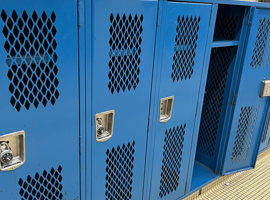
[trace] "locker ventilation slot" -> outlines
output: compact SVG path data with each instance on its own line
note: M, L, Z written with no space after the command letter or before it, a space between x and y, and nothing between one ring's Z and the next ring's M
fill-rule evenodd
M204 99L203 106L202 115L199 132L197 152L198 151L211 158L214 154L217 141L219 127L224 96L226 84L228 76L228 70L231 63L232 58L232 47L228 47L226 48L218 48L212 49L210 63L207 80L206 87L206 93Z
M262 18L264 19L260 19L259 27L258 28L258 32L256 37L255 46L253 50L253 54L251 63L251 67L254 68L267 67L270 63L270 19Z
M142 25L143 19L143 15L139 15L135 14L134 16L124 14L121 16L118 14L115 16L111 13L110 18L111 25L109 29L110 35L109 43L110 47L109 54L110 59L109 64L109 72L108 76L109 80L108 87L112 94L115 92L119 93L121 89L123 91L135 90L139 83L139 78L140 70L139 66L141 62L140 56L141 52L141 46L142 40L141 36L143 29Z
M249 107L242 107L238 124L238 128L236 134L233 150L231 158L232 162L242 161L246 159L248 155L254 130L256 124L257 114L257 109L251 106L247 106Z
M122 146L117 146L117 148L112 148L110 151L109 148L106 152L107 157L106 162L107 165L106 170L106 190L105 194L106 196L106 200L116 199L127 200L131 199L132 195L132 184L133 170L134 164L133 166L134 158L134 151L135 141L131 142L133 143L128 143L127 145L123 144Z
M10 104L17 109L15 110L20 111L23 106L28 110L31 104L37 109L40 103L45 107L49 102L54 105L59 96L57 75L58 73L56 48L57 44L55 37L57 31L55 25L56 16L54 12L49 15L44 11L39 17L35 11L29 16L25 10L20 17L15 10L12 12L11 16L8 16L4 10L1 13L1 17L4 23L2 32L5 38L4 48L7 54L6 61L9 68L7 76L10 81L9 90L11 94Z
M180 177L181 165L183 150L184 137L185 133L186 124L179 126L170 129L165 131L164 148L162 164L160 186L160 190L159 194L160 198L164 197L177 189L179 182Z
M270 120L270 112L268 112L268 113L265 126L264 129L262 140L262 143L264 143L266 139L269 134L269 130Z
M219 15L217 18L215 28L215 32L214 36L215 40L234 40L236 36L237 32L237 26L239 18L239 16L232 16L234 15L229 16Z
M36 173L34 177L30 177L32 176L28 175L25 181L21 178L20 177L18 184L20 185L20 189L19 193L22 198L20 199L23 200L37 200L35 199L44 200L58 200L63 199L63 196L62 191L63 187L61 183L62 181L62 176L61 174L62 168L60 165L56 171L53 167L50 171L48 171L44 170L42 174Z
M174 50L172 70L171 79L172 77L173 82L178 81L176 82L185 80L190 79L193 73L193 68L195 64L195 60L197 44L199 27L200 17L190 17L178 16L177 20L178 24L176 29L176 33Z

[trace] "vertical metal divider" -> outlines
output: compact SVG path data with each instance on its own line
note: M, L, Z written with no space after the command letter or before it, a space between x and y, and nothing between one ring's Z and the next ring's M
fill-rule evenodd
M78 70L79 78L78 76L79 88L79 124L80 122L79 129L79 146L80 172L79 171L80 177L80 199L86 199L86 169L87 171L86 164L86 146L87 148L86 141L86 119L85 121L86 113L86 100L85 102L86 94L86 74L85 72L86 68L86 64L85 57L86 59L85 50L85 44L86 46L85 37L85 18L84 20L85 14L85 5L86 1L84 0L78 0L77 5L77 16L78 38Z
M81 97L80 101L83 105L80 110L81 112L81 131L82 131L80 140L81 146L80 150L81 162L81 170L83 170L81 173L81 184L85 184L81 186L81 199L92 199L92 150L92 134L94 133L93 129L92 108L91 110L92 104L92 46L92 19L93 21L92 12L92 0L80 0L79 5L80 7L79 12L79 37L81 38L80 43L80 48L81 52L79 57L81 62L80 65L80 81L81 85L80 90Z
M146 149L145 162L144 185L142 199L151 199L150 195L151 193L152 175L153 163L154 159L155 139L156 134L155 133L156 125L155 127L156 120L159 120L157 116L158 116L157 110L155 109L159 104L159 93L160 89L157 83L160 79L162 67L161 68L162 58L162 51L164 43L162 39L165 32L166 19L167 15L167 7L168 1L159 1L158 6L157 18L156 31L155 46L155 50L153 62L153 70L152 75L151 94L149 110L148 125L147 135L148 133L147 141L146 145L147 145ZM164 31L158 31L162 29ZM153 115L153 118L149 117Z

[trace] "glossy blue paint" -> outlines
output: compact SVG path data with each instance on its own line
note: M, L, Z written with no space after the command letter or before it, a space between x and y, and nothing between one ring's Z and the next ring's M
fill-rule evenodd
M53 105L49 100L45 106L41 101L36 109L34 103L30 103L30 109L21 98L20 104L27 106L22 106L19 111L10 104L11 94L8 88L11 82L15 83L15 79L10 79L7 75L9 70L8 61L15 59L13 53L8 54L4 48L6 39L2 32L4 25L3 20L0 18L0 61L1 65L0 74L0 89L1 93L0 104L0 119L1 123L0 130L0 135L23 130L25 131L26 141L26 163L22 166L14 171L6 172L0 172L0 178L2 182L0 185L0 199L8 199L12 200L28 198L19 194L21 187L18 182L21 177L25 182L29 175L33 180L37 172L40 176L45 171L49 172L53 167L56 171L61 164L62 169L61 174L63 180L58 179L63 187L62 191L63 199L80 199L79 160L79 118L78 65L77 5L76 1L65 1L65 3L57 0L37 1L25 0L27 1L7 1L5 0L1 2L1 12L4 9L9 18L15 11L18 17L22 19L23 11L27 12L28 18L35 19L32 15L34 10L40 20L44 10L48 19L54 11L56 18L54 24L56 31L52 31L52 26L48 25L48 33L44 29L43 36L49 41L49 34L55 34L54 38L57 44L53 52L57 54L57 58L53 58L58 69L54 78L58 79L60 85L55 85L59 92L59 96ZM35 58L42 58L46 57L41 50L36 50L28 55L31 60L30 64L22 65L18 62L12 66L18 66L18 70L30 69L32 65L32 74L39 76L43 86L46 85L48 65L46 59L40 62L33 60L35 53ZM20 88L32 90L27 86L30 80L34 83L34 78L29 75L27 80L19 79L25 85L18 88ZM33 37L42 44L38 45L46 49L45 40L40 36ZM17 54L16 59L26 59L25 55L21 50L16 50ZM35 22L33 28L28 21L30 33L38 33L35 29ZM37 198L32 191L28 188L28 196L32 195L33 199ZM39 75L38 68L41 68L41 74L45 72L45 81L43 76ZM13 22L18 24L20 35L24 29L19 28L21 22ZM29 43L31 40L27 38L27 31L25 29L24 36ZM25 89L25 99L31 101ZM27 47L21 43L18 47L27 49ZM12 74L21 77L18 72ZM47 57L51 57L53 53L49 53ZM32 181L33 188L37 188ZM45 24L41 22L36 22L42 25ZM41 83L36 83L37 88ZM37 30L43 30L40 26ZM42 98L44 98L44 92L42 92ZM18 35L15 39L20 40ZM32 89L34 97L37 98ZM48 92L48 88L43 90ZM45 186L45 181L41 185Z
M195 162L194 166L193 179L191 187L191 191L195 191L201 188L205 185L206 185L211 182L217 178L218 178L218 175L217 175L210 169L205 166L204 167L201 163Z
M267 110L266 103L267 102L266 98L259 98L260 85L262 81L269 72L268 64L265 62L264 57L260 65L253 60L259 55L253 52L269 52L261 45L256 45L256 40L258 36L258 31L260 27L260 23L264 18L269 19L269 10L255 9L247 42L246 51L243 60L243 67L239 84L239 88L237 91L237 97L234 110L232 117L232 122L229 133L229 138L224 160L223 169L223 173L232 173L233 171L240 170L247 168L254 167L258 151L262 133L263 123L262 123L264 114ZM244 130L243 127L242 122L246 123L246 127L248 131L244 137L240 137L240 132Z
M268 112L265 113L264 120L262 121L264 124L262 135L262 138L259 150L259 153L261 153L266 150L270 147L270 131L269 127L270 121L270 112L269 112L270 110L268 109ZM268 106L269 109L269 102L270 103L268 98L267 106Z
M152 165L150 175L146 178L150 179L151 185L144 197L147 199L175 199L184 195L186 190L189 171L189 165L193 140L197 134L194 130L194 123L199 123L196 119L196 110L202 106L202 102L198 101L199 97L200 84L206 80L200 80L207 77L202 76L208 29L211 11L211 5L203 4L195 4L168 2L168 4L161 4L159 11L159 20L157 34L157 43L155 65L156 75L153 87L152 102L152 109L150 119L149 137L154 139L153 151L152 158L146 158ZM174 102L173 106L172 117L167 123L159 123L159 103L160 99L169 96L174 96ZM185 53L185 48L189 48L187 55L178 55L178 50L182 48ZM188 66L187 61L194 64L189 72L187 67L180 68L183 66ZM168 153L173 155L167 157ZM191 35L195 35L194 40ZM185 44L190 46L186 47ZM174 145L175 140L177 141Z
M87 93L91 92L91 101L87 101L87 104L91 104L92 109L91 124L92 124L91 133L88 128L87 135L91 135L91 162L91 177L92 181L91 188L91 199L110 199L110 195L117 199L119 194L122 199L126 194L128 199L142 199L147 134L148 118L150 99L151 82L153 63L158 1L126 1L122 0L116 1L105 0L92 1L92 35L91 39L92 47L91 53L92 65L86 67L91 67L91 83L87 82L86 89ZM113 137L104 143L96 141L95 134L95 114L113 109L115 110L114 129ZM132 150L128 156L129 161L119 161L124 155L114 157L115 161L114 168L108 161L112 156L108 153L120 152L134 143L134 154ZM120 63L116 64L113 57L124 59L125 55L134 57L138 56L140 61L130 59L130 64ZM117 75L121 75L121 79L115 78L109 74L115 70ZM142 31L135 33L141 28L136 19L140 20ZM141 39L141 43L137 47L135 42ZM136 63L138 64L139 71L136 75ZM132 88L125 82L127 79L131 84ZM126 48L124 43L131 39ZM121 71L125 65L127 67L125 72ZM115 41L117 47L112 46ZM125 35L126 40L121 40ZM136 82L136 76L140 82ZM128 31L127 36L124 31ZM131 31L135 31L133 36ZM121 48L117 44L122 44ZM118 189L122 191L121 195ZM130 43L134 44L133 48ZM110 168L114 172L109 171ZM113 190L118 192L114 193Z

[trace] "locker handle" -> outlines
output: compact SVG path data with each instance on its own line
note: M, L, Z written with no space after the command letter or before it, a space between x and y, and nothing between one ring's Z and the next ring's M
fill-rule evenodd
M111 138L113 135L114 118L115 112L114 110L110 110L110 111L103 112L101 113L97 113L95 117L96 125L96 141L99 142L104 142Z
M165 123L169 121L171 118L173 106L174 98L174 96L169 96L171 97L162 98L160 101L160 113L159 120L161 123Z

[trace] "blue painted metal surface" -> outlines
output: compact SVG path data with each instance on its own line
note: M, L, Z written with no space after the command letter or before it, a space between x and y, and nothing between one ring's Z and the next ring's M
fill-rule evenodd
M184 196L188 179L189 169L189 161L191 154L191 150L193 139L197 134L194 130L194 125L196 117L196 109L202 106L202 102L198 102L198 95L202 76L205 50L211 10L211 5L201 4L191 4L170 2L166 5L162 4L159 10L159 16L162 16L158 24L158 32L156 54L158 60L155 64L155 70L157 70L156 81L153 87L155 91L153 95L152 102L154 111L150 115L151 122L152 127L150 127L149 137L154 138L153 158L146 158L152 162L151 174L148 178L151 183L150 189L145 196L146 199L175 199ZM167 123L159 123L159 99L169 96L174 96L174 102L173 106L172 117Z
M210 63L207 80L201 121L198 142L196 159L217 173L220 173L219 169L220 157L223 153L224 150L223 143L226 138L226 130L225 132L227 122L226 113L230 113L231 105L231 92L235 85L235 81L237 80L239 68L239 63L241 60L242 50L245 42L243 42L246 37L246 26L248 15L244 8L238 7L232 7L221 5L218 10L217 16L213 17L216 19L216 26L212 46L212 53L210 59ZM232 41L231 39L236 39Z
M249 6L270 8L270 4L237 0L189 0L175 2L165 1L84 0L60 2L52 0L35 2L30 0L11 2L4 0L2 4L0 30L0 48L1 56L0 85L1 97L0 101L1 119L0 135L24 129L26 133L26 163L15 171L9 172L0 172L0 177L5 183L0 185L0 199L24 199L37 198L34 189L40 191L41 195L54 195L41 176L63 195L63 199L109 199L113 198L128 199L179 199L217 177L207 167L219 173L221 168L225 174L247 169L254 166L260 142L262 137L261 152L269 147L268 112L269 100L258 97L261 80L269 73L269 63L265 55L269 55L269 34L266 29L260 30L266 35L258 37L261 22L265 27L270 17L270 10L256 9L253 17L243 12L242 33L235 38L218 40L214 36L215 17L219 4L226 4L235 7L240 4L244 10L249 10ZM225 126L220 129L222 133L214 162L201 157L206 167L197 162L194 167L198 131L211 47L218 49L232 46L237 50L235 64L230 73L231 82L226 95L227 104L223 110L221 119ZM104 143L95 142L95 113L115 109L114 137ZM166 124L159 123L159 99L168 96L175 96L172 118ZM245 41L247 42L245 54L242 59L243 69L239 72L240 62ZM51 174L59 183L58 187L52 183L47 174ZM33 181L37 181L47 189L42 192ZM234 91L239 75L239 89ZM250 21L250 33L246 33L247 25ZM235 106L230 104L236 93ZM3 15L3 9L8 16Z
M261 138L263 125L262 123L264 114L267 110L266 104L268 99L264 98L259 98L259 94L261 81L265 78L265 75L269 73L269 51L268 47L269 43L269 38L268 34L269 28L265 21L269 20L269 10L255 9L254 16L251 22L251 26L246 48L246 52L243 58L243 67L235 104L234 112L232 118L232 123L230 131L228 143L224 160L223 173L230 173L234 171L241 170L252 167L254 167Z
M19 199L37 199L38 193L47 199L60 199L61 193L63 199L80 199L79 162L79 133L78 70L77 25L77 5L75 1L52 1L35 1L28 0L24 1L1 1L0 38L1 65L0 76L0 89L1 93L0 106L0 135L25 129L26 141L26 163L15 171L5 172L0 172L0 199L8 199L12 200ZM12 33L15 41L10 37ZM13 100L17 101L13 107Z
M156 23L158 1L111 1L107 0L99 1L93 1L92 14L93 35L91 41L93 46L92 57L92 79L91 84L86 86L86 90L92 92L92 100L87 103L92 105L92 131L86 134L91 134L92 140L92 171L91 175L92 181L92 192L91 199L141 199L143 187L147 131L150 97L151 81L153 64ZM115 109L114 130L114 134L112 138L103 143L97 142L95 138L95 114L112 109Z
M260 153L266 150L270 147L270 126L269 128L270 122L270 112L269 112L270 110L267 110L269 111L265 113L264 121L264 125L263 129L262 138L259 150ZM269 108L269 99L267 103L268 105Z

